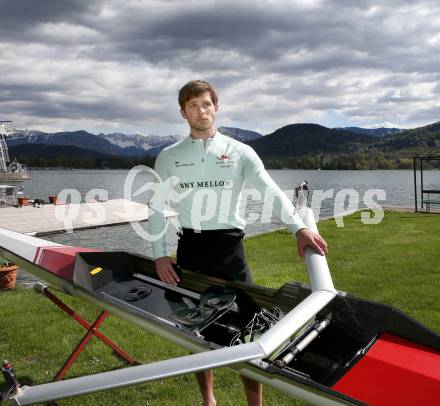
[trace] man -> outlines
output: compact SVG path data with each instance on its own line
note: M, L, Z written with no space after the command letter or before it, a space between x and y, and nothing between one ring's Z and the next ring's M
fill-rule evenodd
M274 215L287 224L288 228L296 237L299 254L303 257L305 247L309 246L323 256L327 253L326 242L317 234L306 228L289 200L267 173L261 161L253 149L216 131L215 120L218 109L218 97L213 87L205 81L190 81L179 92L180 113L188 123L191 132L188 137L164 149L157 158L155 168L161 179L168 186L174 182L165 182L174 176L178 179L172 187L179 197L176 207L182 229L178 243L177 254L177 264L185 269L229 280L240 280L250 283L252 279L246 263L242 243L244 224L238 213L241 194L245 180L262 193L274 196ZM173 267L173 261L167 254L163 237L153 242L153 249L157 274L162 281L175 285L180 281ZM149 226L150 234L159 235L165 227L163 208L166 191L153 196L149 204L156 212L150 217ZM213 374L211 370L196 374L205 406L211 406L216 404L213 392ZM242 376L247 399L249 405L262 405L262 385Z

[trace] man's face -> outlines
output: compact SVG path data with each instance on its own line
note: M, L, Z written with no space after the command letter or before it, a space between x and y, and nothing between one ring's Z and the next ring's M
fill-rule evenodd
M214 105L212 101L211 96L209 92L205 92L197 96L192 98L185 103L184 108L180 110L182 115L188 122L190 128L199 131L204 131L210 129L214 125L215 121L216 113L218 109L218 105Z

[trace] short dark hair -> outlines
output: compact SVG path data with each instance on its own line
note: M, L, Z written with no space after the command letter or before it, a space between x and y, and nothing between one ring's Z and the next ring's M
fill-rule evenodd
M214 105L218 105L218 96L215 90L212 85L205 81L199 80L195 80L189 82L182 87L179 92L178 101L181 108L184 109L184 104L192 98L196 97L203 93L208 92L210 93L211 99Z

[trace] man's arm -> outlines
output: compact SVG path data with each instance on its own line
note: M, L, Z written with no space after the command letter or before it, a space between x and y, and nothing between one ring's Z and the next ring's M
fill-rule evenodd
M166 181L169 176L166 164L166 159L165 154L161 152L156 160L154 170L161 177L157 181L157 186L151 199L148 204L150 212L147 225L150 236L152 236L153 254L157 274L162 281L175 285L179 282L179 278L173 268L174 261L167 255L165 240L166 219L164 213L166 200L170 193L171 183Z
M308 229L304 224L302 220L296 211L292 203L285 194L272 179L265 169L261 160L252 148L248 147L246 153L244 167L244 173L246 181L256 188L262 193L274 196L274 201L273 214L286 225L290 232L295 235L297 242L298 252L300 256L304 257L304 249L308 246L312 248L321 255L328 254L327 245L324 239L318 234Z

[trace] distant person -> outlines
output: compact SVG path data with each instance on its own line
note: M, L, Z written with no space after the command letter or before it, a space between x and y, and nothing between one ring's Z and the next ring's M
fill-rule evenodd
M244 235L245 222L239 215L240 197L245 181L259 190L263 197L266 192L273 193L276 197L273 211L275 216L286 223L288 228L296 237L299 254L303 257L305 247L309 246L322 255L327 254L327 245L322 237L308 229L296 213L292 204L267 173L260 159L251 147L219 133L215 126L215 118L219 107L217 93L211 85L204 81L196 80L188 83L180 90L178 98L181 116L188 122L190 133L186 138L162 150L156 160L155 170L166 185L174 184L174 192L183 197L175 204L182 229L178 234L177 264L184 269L228 280L236 280L252 283L252 278L246 262L242 242ZM157 274L162 281L174 285L179 284L179 278L172 266L174 261L167 255L164 236L153 242L153 249ZM163 214L164 200L167 193L163 191L154 195L148 204L154 211L148 222L150 235L158 235L165 229L166 221ZM213 389L213 373L209 370L196 374L205 406L216 405ZM261 384L242 376L248 405L262 405L263 400ZM164 182L172 176L178 177L178 182Z

